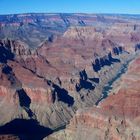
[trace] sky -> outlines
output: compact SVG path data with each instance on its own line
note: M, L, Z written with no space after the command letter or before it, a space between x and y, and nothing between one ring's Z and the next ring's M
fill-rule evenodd
M0 0L0 14L7 14L26 13L113 13L132 14L140 14L140 0Z

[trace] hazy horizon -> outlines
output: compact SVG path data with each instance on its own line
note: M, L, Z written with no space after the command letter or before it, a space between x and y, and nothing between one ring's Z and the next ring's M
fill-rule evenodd
M63 12L29 12L21 13L23 12L19 13L11 13L7 14L9 13L5 14L0 14L0 16L5 15L5 16L8 15L16 15L29 14L84 14L91 15L89 14L93 15L91 14L95 15L93 14L98 15L127 15L134 16L132 15L136 16L140 16L139 12L138 14L136 13L137 14L133 13L135 14L127 13L129 14L125 13L86 13L78 12L80 13L76 12L75 13Z
M73 0L69 1L63 0L59 1L55 0L50 1L48 0L26 0L22 1L16 0L8 1L10 0L1 0L0 3L1 8L0 9L0 15L15 14L34 13L78 13L97 14L124 14L139 15L140 13L140 2L135 0L132 3L132 0L119 0L115 1L109 0L103 1L105 0L85 0L87 1L79 0L75 1Z

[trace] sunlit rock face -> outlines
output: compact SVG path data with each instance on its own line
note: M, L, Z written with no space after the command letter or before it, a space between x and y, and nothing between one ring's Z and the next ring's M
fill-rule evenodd
M139 121L140 111L139 107L140 103L139 104L140 96L139 97L140 90L139 86L140 66L140 57L138 57L132 62L128 68L128 71L122 77L122 78L117 81L114 85L109 97L102 101L97 107L93 107L86 109L79 110L73 118L70 123L66 130L63 130L49 137L50 140L54 138L55 140L59 139L72 140L76 139L78 140L83 139L81 140L89 139L87 140L98 139L103 139L101 140L108 139L116 140L131 139L139 139L140 137L139 130L140 132Z
M95 135L100 139L111 137L110 132L113 139L123 136L120 129L123 129L124 134L127 126L124 117L126 118L133 119L139 116L139 111L137 111L138 103L137 92L138 76L136 73L139 69L135 63L140 63L138 59L130 66L126 76L122 77L122 80L120 86L116 84L113 88L115 94L107 98L102 102L97 103L101 98L105 85L113 79L124 67L128 65L131 60L135 58L138 53L140 48L139 46L140 40L139 35L140 23L127 17L116 17L104 15L105 16L80 14L39 14L35 15L30 14L17 15L5 16L3 20L0 15L0 27L0 109L1 116L0 117L0 125L3 125L15 119L22 119L35 120L41 125L54 129L64 126L70 122L70 126L63 133L69 135L68 131L74 136L78 139L85 139L88 134L89 130L95 130ZM83 127L85 130L85 136L77 137ZM133 128L128 120L128 130ZM98 104L99 108L93 107L93 106ZM136 84L131 84L132 82L136 82ZM117 130L113 130L116 126ZM103 135L99 134L103 131ZM130 136L134 137L134 133ZM7 23L7 18L10 19ZM125 112L122 111L124 107ZM139 118L135 120L138 122ZM75 133L72 132L76 129ZM117 117L115 115L117 111Z

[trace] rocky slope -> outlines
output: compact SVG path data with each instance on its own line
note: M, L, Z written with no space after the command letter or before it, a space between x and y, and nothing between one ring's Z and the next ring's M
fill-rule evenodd
M45 129L46 135L42 134L41 139L51 133L46 133L46 129L51 128L49 129L57 130L66 126L74 115L77 110L81 109L85 112L83 108L93 107L102 96L104 86L116 76L119 70L135 57L135 53L140 50L139 26L140 28L139 19L130 19L127 17L123 18L120 16L115 17L106 15L102 16L77 14L71 15L38 15L31 14L27 15L11 15L0 17L2 34L4 32L6 37L9 37L11 32L11 28L18 32L24 27L27 36L22 34L22 39L18 36L12 33L12 38L6 38L1 37L0 44L0 113L2 114L0 117L0 126L14 125L17 118L21 121L25 120L34 121L35 125L40 125L39 130ZM39 44L31 37L29 38L29 31L34 29L31 27L35 27L33 34L35 39L39 39ZM42 25L52 28L48 34L48 27L44 33L45 29L41 30ZM37 37L37 33L46 37L41 39ZM63 25L63 26L60 30L56 24ZM32 43L35 43L37 48L33 49ZM34 42L27 41L24 37L32 40ZM79 24L79 19L85 20L81 22ZM96 26L93 22L99 23ZM21 25L14 25L18 23Z
M133 61L130 65L127 72L113 85L113 89L109 92L110 96L104 100L96 107L82 109L78 110L76 114L72 120L70 121L70 125L68 126L66 130L61 130L61 131L54 134L47 139L48 140L76 140L87 140L85 139L92 140L94 139L99 140L139 140L140 138L140 132L139 134L140 129L139 125L140 121L139 120L140 113L139 104L140 106L139 99L140 101L139 96L140 87L139 89L140 65L140 57L139 57Z

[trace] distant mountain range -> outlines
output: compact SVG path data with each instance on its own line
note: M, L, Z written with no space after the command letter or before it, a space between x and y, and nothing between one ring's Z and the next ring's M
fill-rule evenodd
M28 44L31 48L35 48L37 47L45 40L49 37L53 35L61 35L71 26L99 26L103 23L103 26L108 26L111 24L118 23L122 23L137 22L140 20L140 16L138 15L134 15L108 14L66 14L62 13L58 14L53 13L47 14L34 14L30 13L32 14L20 14L4 15L0 15L0 38L5 39L3 38L18 39Z

